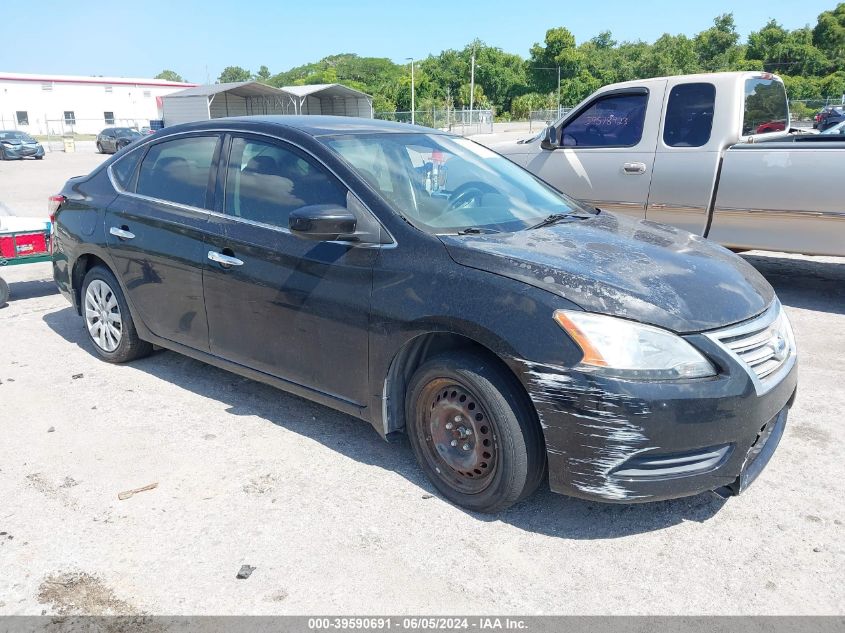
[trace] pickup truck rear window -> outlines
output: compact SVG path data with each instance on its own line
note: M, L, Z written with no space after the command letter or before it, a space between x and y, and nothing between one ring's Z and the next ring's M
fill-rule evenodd
M742 135L750 135L784 131L787 127L789 119L788 103L785 89L782 83L774 79L753 78L746 81L745 88L745 103Z
M716 91L714 85L709 83L690 83L674 86L670 93L664 125L663 140L666 145L672 147L701 147L709 141L712 128Z

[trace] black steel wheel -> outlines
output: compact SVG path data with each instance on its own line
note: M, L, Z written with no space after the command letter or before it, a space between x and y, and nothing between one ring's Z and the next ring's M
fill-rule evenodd
M512 375L493 358L474 353L451 353L437 356L420 367L409 382L406 417L409 437L418 462L437 489L449 500L470 510L482 512L498 512L530 494L537 488L544 473L545 457L540 426L523 390Z
M0 307L4 306L7 302L9 298L10 294L10 290L8 284L4 279L0 278Z

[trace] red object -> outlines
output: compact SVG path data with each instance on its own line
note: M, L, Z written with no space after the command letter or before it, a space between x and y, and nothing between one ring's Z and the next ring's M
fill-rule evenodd
M14 235L0 236L0 255L6 259L11 259L19 257L48 254L48 246L46 237L44 232L37 232L33 233L19 233Z

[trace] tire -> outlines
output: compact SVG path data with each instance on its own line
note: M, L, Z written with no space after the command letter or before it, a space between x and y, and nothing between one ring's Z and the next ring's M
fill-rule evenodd
M96 144L97 153L101 154L105 153L102 146L98 140Z
M8 159L7 158L5 151L2 149L0 149L0 161L4 161Z
M120 363L131 361L149 355L152 351L152 344L139 338L127 304L116 278L111 271L102 266L97 266L88 271L83 282L81 297L81 307L86 331L98 356L107 362ZM102 324L108 321L109 327L103 328Z
M4 306L7 302L10 296L10 289L7 282L4 279L0 278L0 307Z
M35 156L35 159L38 160L42 160L44 158L43 154L42 156Z
M406 401L407 432L418 463L437 490L450 501L468 510L485 513L499 512L533 493L545 474L545 452L540 425L526 394L513 376L492 358L473 352L450 352L431 358L415 372L409 383Z

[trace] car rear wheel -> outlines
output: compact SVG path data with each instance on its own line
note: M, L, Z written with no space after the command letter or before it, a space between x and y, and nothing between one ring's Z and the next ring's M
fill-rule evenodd
M492 359L477 353L447 353L429 360L416 371L409 384L406 405L407 432L416 457L424 472L441 494L454 503L472 511L491 513L501 511L535 491L544 475L545 455L540 426L526 395L512 375Z
M4 306L8 300L10 295L10 290L8 284L4 279L0 278L0 307Z
M127 362L148 355L152 350L151 344L139 338L125 299L116 278L106 267L98 266L91 269L85 276L82 291L82 312L88 335L98 355L104 360L115 363Z

